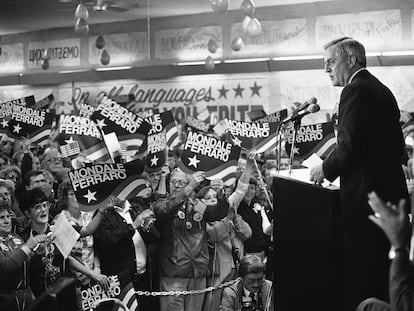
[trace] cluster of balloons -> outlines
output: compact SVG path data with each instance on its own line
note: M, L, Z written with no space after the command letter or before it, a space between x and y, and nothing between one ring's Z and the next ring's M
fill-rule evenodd
M102 48L104 48L106 43L104 37L101 35L99 35L96 40L95 44L96 48L100 50L102 49L104 50L102 51L100 60L102 65L108 65L110 62L110 56L107 50L105 49Z
M89 26L87 22L89 17L89 13L87 7L81 2L80 2L77 7L75 11L75 20L76 18L75 27L75 32L82 35L86 35L89 31Z
M243 19L242 26L243 34L236 37L232 40L231 45L231 49L234 51L240 51L243 46L243 35L252 36L257 36L262 33L262 29L260 21L254 16L256 6L253 0L243 0L241 4L241 11L243 14ZM209 0L212 8L214 12L223 12L227 10L228 6L228 0ZM218 47L216 40L210 39L207 45L208 51L213 54L215 53ZM213 58L210 56L208 56L205 61L205 68L210 71L214 69L215 65Z

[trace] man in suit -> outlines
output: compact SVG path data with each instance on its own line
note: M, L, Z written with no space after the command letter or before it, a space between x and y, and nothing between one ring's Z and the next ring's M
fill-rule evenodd
M344 310L348 311L355 310L359 302L368 297L375 297L387 300L387 276L389 264L388 257L389 244L379 228L369 221L368 216L372 213L367 202L367 194L371 191L376 191L384 200L396 203L399 199L408 197L407 188L402 167L402 160L405 153L405 146L399 120L400 115L397 103L391 91L366 69L365 46L351 38L345 37L333 41L325 45L325 68L334 86L344 87L341 94L339 103L337 143L334 150L320 165L311 169L311 180L319 184L326 178L331 181L340 176L340 197L344 244L343 251Z
M241 260L239 266L239 273L240 281L224 289L219 310L222 311L274 311L274 297L273 293L272 282L265 279L265 265L259 257L255 255L246 255Z

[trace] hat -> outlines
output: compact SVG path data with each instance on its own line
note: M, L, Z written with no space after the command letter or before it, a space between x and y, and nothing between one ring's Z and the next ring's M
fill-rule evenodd
M51 149L47 151L43 154L43 156L41 160L41 165L42 165L50 160L54 158L62 158L62 155L58 152L59 151L55 149Z

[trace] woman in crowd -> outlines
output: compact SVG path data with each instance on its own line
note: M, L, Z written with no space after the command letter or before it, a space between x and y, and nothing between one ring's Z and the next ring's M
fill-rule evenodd
M211 278L208 278L208 286L216 286L221 283L236 278L238 263L244 253L243 241L250 237L252 232L249 226L236 211L248 188L248 182L255 169L253 161L248 159L235 191L227 197L224 196L222 187L220 190L221 194L218 199L214 180L210 186L202 188L197 194L196 197L206 204L207 208L211 208L218 204L219 208L217 209L219 221L211 222L207 224L207 230L209 242L212 246L210 254L210 274ZM203 308L205 310L218 310L220 302L222 290L216 290L212 293L207 293Z
M42 251L34 255L31 260L29 271L30 283L30 287L37 298L40 295L55 281L61 276L70 275L70 269L83 273L95 281L101 283L104 287L108 287L108 280L105 276L93 271L69 255L65 260L62 255L53 243L48 243L42 247ZM49 222L49 209L51 204L47 196L42 190L36 188L26 192L22 198L20 208L31 221L29 226L22 233L22 238L26 241L40 234L48 234L52 231ZM65 306L69 310L76 310L75 296L75 292L68 293L67 302Z
M0 203L0 305L0 309L6 311L19 311L25 309L32 301L32 292L28 289L27 268L28 262L34 253L33 251L37 244L45 241L46 235L42 234L29 238L26 243L17 235L12 232L12 213L7 204L3 200Z

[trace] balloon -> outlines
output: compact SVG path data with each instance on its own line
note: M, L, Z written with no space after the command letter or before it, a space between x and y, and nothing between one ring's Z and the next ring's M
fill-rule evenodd
M76 21L75 26L75 32L83 35L87 34L89 31L89 25L88 25L86 20L82 18L78 18Z
M75 11L75 18L77 19L84 18L82 19L88 20L89 16L89 13L87 8L83 3L79 3Z
M110 62L110 56L108 52L104 49L101 55L101 59L100 59L102 64L104 65L108 65Z
M242 13L248 16L252 17L254 15L255 9L255 2L254 4L253 0L243 0L242 4L241 5L241 9Z
M206 70L210 71L214 69L215 68L215 64L213 58L210 56L208 56L205 61L205 65L204 66Z
M218 12L223 12L227 10L228 6L228 0L210 0L211 8L212 6L213 11Z
M45 59L50 60L51 58L51 50L46 48L44 51L43 59Z
M96 40L95 45L97 49L102 49L105 45L105 40L103 36L101 35L99 36L98 36Z
M216 41L212 39L211 38L208 42L207 47L209 52L213 54L215 53L218 47Z
M243 20L242 24L242 28L244 33L247 33L248 27L249 24L252 19L250 16L246 15Z
M233 51L238 51L242 48L243 44L243 40L241 36L239 36L234 39L233 40L231 44L231 47Z
M48 69L50 64L49 65L49 61L48 59L44 59L41 66L43 70L47 70Z
M261 24L257 18L252 18L247 27L247 34L251 36L256 36L260 35L262 31Z

